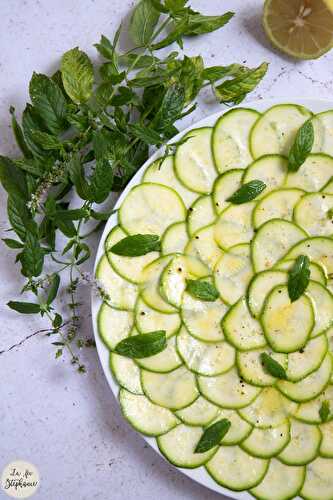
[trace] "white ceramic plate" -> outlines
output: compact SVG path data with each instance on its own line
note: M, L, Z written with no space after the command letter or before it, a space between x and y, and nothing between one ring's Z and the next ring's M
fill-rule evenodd
M274 105L285 103L292 103L302 105L306 107L316 114L333 108L333 101L314 99L289 99L284 97L280 98L252 101L236 107L248 107L262 112ZM119 389L118 385L113 378L109 366L109 351L99 337L97 327L97 314L101 303L100 299L93 294L92 299L92 315L93 327L98 353L106 378L115 397L117 398ZM253 496L246 492L236 492L220 486L210 477L203 466L193 469L187 469L177 468L192 479L205 486L219 493L238 500L253 500ZM129 191L134 186L140 183L144 172L151 163L161 156L161 150L159 150L143 165L129 183L116 203L115 208L119 207ZM188 132L193 129L208 126L213 126L218 118L231 108L227 108L220 112L209 116L198 122L181 132L170 141L170 143L178 141ZM117 214L113 214L108 220L102 235L97 252L94 271L96 271L96 266L100 258L104 252L104 242L109 232L117 223ZM157 446L155 438L150 438L142 436L149 445L158 453L162 456Z

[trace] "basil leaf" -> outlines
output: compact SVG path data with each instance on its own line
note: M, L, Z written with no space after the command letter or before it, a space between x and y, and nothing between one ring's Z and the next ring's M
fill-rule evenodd
M26 143L23 132L20 126L17 121L15 114L15 108L11 106L10 108L11 120L12 129L16 140L16 142L22 153L25 158L32 158L32 156L31 152Z
M16 240L8 238L3 238L2 240L9 248L14 249L19 249L23 248L24 245L20 242Z
M57 295L60 283L60 278L59 274L54 274L52 278L50 287L48 293L47 299L46 301L47 305L49 305L53 302Z
M231 422L227 419L222 419L218 421L206 428L197 445L195 449L194 453L203 453L218 445L229 430L231 426Z
M266 353L261 353L260 358L263 365L266 371L271 375L279 379L287 379L287 375L285 370L284 367L269 355Z
M288 292L291 302L295 301L303 294L307 287L309 283L310 277L310 270L309 268L310 262L308 257L303 255L298 256L289 272L288 281Z
M262 63L261 65L253 69L248 68L239 75L232 79L227 80L215 88L217 97L221 103L240 103L245 98L246 94L252 91L260 82L267 72L268 67L268 63Z
M160 145L163 143L163 139L161 138L160 134L152 129L139 124L140 123L135 123L137 124L130 124L129 127L130 132L136 137L140 139L149 145Z
M68 51L62 56L61 65L61 69L63 84L66 92L71 99L77 104L84 103L91 97L93 88L94 78L93 66L88 56L77 47Z
M187 280L186 291L195 297L201 300L213 302L219 298L219 293L215 287L215 286L206 281L194 280Z
M250 201L254 199L266 189L266 185L263 181L259 180L253 180L243 185L234 193L226 200L234 204L242 204Z
M148 46L151 40L155 27L158 22L160 14L154 7L150 0L141 0L135 8L132 15L130 22L129 29L129 34L133 42L139 47Z
M128 256L132 257L141 256L153 251L160 251L160 243L158 235L148 234L137 234L135 235L128 236L118 242L109 249L109 251L118 255L124 256Z
M324 400L319 410L319 414L322 422L327 422L329 418L330 414L330 403L328 400Z
M288 160L288 171L296 172L305 161L308 156L311 152L313 146L314 140L314 130L311 118L303 124L297 132L295 140L290 150Z
M39 304L32 303L28 302L10 301L7 304L7 306L19 313L24 314L36 314L40 312L41 311L40 306Z
M117 344L115 348L115 352L121 355L132 358L144 358L152 356L161 352L167 347L166 333L163 329L158 331L150 332L145 334L141 334L132 336L124 339Z
M13 161L6 157L0 155L0 181L3 187L12 198L19 198L23 200L27 200L28 194L26 179L24 172L18 168Z

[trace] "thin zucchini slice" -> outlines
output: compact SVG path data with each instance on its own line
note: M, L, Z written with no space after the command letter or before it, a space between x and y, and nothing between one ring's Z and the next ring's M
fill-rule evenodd
M256 233L251 244L253 265L256 273L270 268L287 253L291 246L306 238L307 234L301 228L289 221L278 219L273 219L263 224Z
M326 286L327 282L327 281L324 269L321 265L314 262L310 262L309 268L310 272L310 279L314 281L316 281ZM282 271L289 271L294 264L296 260L291 260L287 259L289 260L282 260L277 263L274 267L274 269Z
M297 301L291 302L289 297L287 285L277 285L269 294L265 302L261 318L265 336L274 351L287 353L296 351L304 347L314 326L314 312L311 300L305 295L301 296Z
M255 275L253 279L252 279L248 288L247 297L248 305L252 315L257 319L261 315L262 309L267 296L269 293L275 286L285 284L287 280L287 275L285 272L272 270L273 271L263 271Z
M141 370L141 382L145 395L154 403L173 410L181 409L191 404L199 395L196 383L195 376L183 366L182 366L168 373L156 373L145 370Z
M327 458L317 457L314 461L307 465L306 470L306 476L304 484L300 493L305 500L331 500L333 497L333 485L332 464L332 460Z
M174 253L183 253L188 242L189 241L186 222L179 222L170 226L165 232L162 238L161 244L161 248L162 254L166 255Z
M219 246L223 249L228 249L236 245L244 243L249 243L252 239L254 233L252 225L252 212L256 204L255 202L250 202L238 205L231 205L222 212L217 221L215 231L215 238Z
M211 403L201 396L199 396L192 404L182 409L175 412L176 416L184 423L189 425L198 426L206 426L210 424L215 418L218 414L219 408Z
M294 221L307 232L311 236L331 236L333 233L333 217L330 211L333 207L333 195L322 193L311 193L304 196L297 204L294 211Z
M247 306L246 299L242 298L228 310L222 321L222 329L227 340L237 349L244 351L265 346L266 344L266 340L261 325L256 319L251 316Z
M230 202L225 201L240 188L244 171L241 169L235 169L226 172L217 179L214 185L213 196L214 208L217 214L220 214L226 207L230 205Z
M319 368L328 350L328 343L325 333L313 339L309 340L305 346L301 350L288 355L288 362L287 377L289 381L296 382L303 379Z
M217 449L217 445L204 453L194 453L195 448L199 441L203 433L202 428L180 424L169 432L157 438L157 444L162 454L166 457L169 462L178 467L185 468L195 468L204 464L213 456Z
M136 257L129 257L117 255L110 251L111 247L128 235L119 226L115 226L110 232L105 242L104 249L110 264L115 271L126 280L136 284L141 283L143 279L142 272L147 265L159 257L159 252L151 252L145 255Z
M211 193L217 174L214 163L211 147L212 128L206 127L192 130L183 137L184 142L177 147L175 158L175 168L176 174L185 187L198 193L207 194Z
M238 351L237 356L237 364L238 370L241 376L247 383L262 387L273 385L277 380L265 370L262 363L261 358L261 353L267 353L282 366L287 370L288 362L288 355L280 353L274 353L270 348L262 348L260 349L255 349L245 352Z
M235 168L245 168L252 162L252 156L249 147L249 134L252 127L260 115L257 111L245 108L232 109L226 113L217 121L213 130L212 143L213 155L218 172L223 172Z
M157 160L147 167L147 168L143 175L142 182L147 183L155 183L164 185L168 186L178 193L182 199L186 207L189 207L194 201L198 197L197 193L190 190L182 185L179 181L175 174L174 167L174 156L167 156L163 161Z
M236 245L223 254L216 264L214 271L214 281L217 288L223 301L229 304L233 304L245 294L247 287L253 275L252 264L250 256L250 244L243 244L241 245Z
M332 325L333 317L333 297L330 291L325 287L321 284L313 281L310 281L306 291L307 295L311 298L314 308L315 312L315 324L310 337L315 337L319 335L326 330Z
M296 259L300 255L305 255L309 257L309 259L321 265L326 272L327 275L333 273L333 239L325 237L312 237L304 240L294 245L294 247L289 250L284 259Z
M320 426L320 430L322 435L322 439L320 447L320 455L327 458L333 458L333 421L332 421L325 423Z
M112 351L119 342L130 335L133 326L134 318L133 312L115 309L104 303L100 308L97 319L98 332L105 345Z
M180 317L178 313L172 314L165 314L157 311L151 308L140 298L139 298L136 304L135 311L135 323L137 328L140 333L147 333L158 330L162 330L166 331L167 339L173 335L179 330L181 325L181 321Z
M290 422L291 424L290 431L291 439L286 448L280 453L278 458L287 465L304 465L315 459L317 455L321 441L321 433L317 426L304 423L292 418Z
M145 267L142 274L143 278L143 282L141 286L141 297L148 306L157 311L168 314L169 313L174 313L178 310L174 307L163 298L160 292L160 278L164 270L173 258L173 254L168 256L160 257Z
M287 500L296 497L304 482L305 474L305 467L295 467L286 466L278 460L272 459L270 462L267 472L261 483L250 491L252 495L261 500Z
M144 395L135 395L123 389L121 389L119 393L119 398L122 414L135 429L145 435L150 436L159 436L169 431L176 426L179 422L178 420L170 410L161 407L152 403Z
M272 219L281 219L289 221L292 221L294 207L300 199L305 193L304 191L295 188L293 189L278 189L267 194L263 192L264 195L257 205L253 213L253 223L255 228L259 228L264 223Z
M266 155L253 162L246 170L243 177L242 182L247 183L253 180L261 180L266 184L266 188L264 190L256 199L262 198L270 192L284 185L287 174L288 163L285 157L278 155Z
M208 472L217 483L234 491L242 491L253 487L260 483L264 477L267 471L269 461L259 458L253 457L237 446L220 446L213 458L207 462L206 469Z
M239 416L238 412L235 410L221 408L215 420L216 421L225 418L229 420L231 424L230 428L226 435L222 438L221 444L228 446L231 445L235 445L240 443L247 438L252 430L252 426L247 422Z
M213 224L208 226L197 231L193 236L185 250L185 253L193 255L200 259L211 269L213 269L217 261L223 254L222 250L220 248L217 244L214 237L215 235L215 227Z
M296 412L297 408L297 404L283 396L280 392L273 387L269 387L263 389L257 398L249 405L239 411L240 416L253 426L260 428L269 428L278 426L288 422L290 416Z
M182 361L177 352L176 347L176 335L167 340L167 346L164 350L159 353L149 357L137 359L136 361L139 366L147 370L154 372L163 373L167 373L174 370L182 365Z
M314 116L312 120L315 132L315 141L312 150L313 152L317 153L321 152L333 156L333 113L330 109L330 111L322 112Z
M129 310L133 310L135 303L138 290L137 285L129 282L123 278L117 273L114 270L110 265L107 257L103 255L98 264L96 271L96 277L102 285L109 297L106 303L115 308Z
M187 223L187 227L189 235L192 236L200 229L209 225L215 221L216 217L211 196L201 196L194 202L188 210Z
M198 376L198 383L201 394L207 399L213 403L227 409L235 409L242 408L248 405L257 397L261 390L260 388L252 386L243 381L239 376L236 368L231 368L228 372L214 377L210 377Z
M134 394L143 394L140 378L140 370L135 361L130 358L125 357L114 353L110 353L110 368L114 377L120 386L121 387Z
M287 156L296 136L298 129L302 126L305 121L311 117L311 112L302 106L291 104L283 104L274 106L267 110L258 120L252 129L250 139L251 152L254 158L257 158L267 154L282 154Z
M177 348L180 355L188 368L192 371L198 374L208 376L212 376L221 374L229 370L235 364L235 349L228 343L224 341L217 343L209 343L200 341L189 334L183 327L177 336Z
M329 402L330 408L333 408L333 385L328 385L318 397L308 402L303 403L299 406L295 415L296 418L304 422L312 424L318 424L322 423L319 411L324 400ZM332 420L333 418L333 412L329 419Z
M240 444L241 448L253 456L261 458L270 458L275 456L283 450L290 440L290 428L289 423L285 423L276 427L265 429L254 428L249 436Z
M180 196L172 189L162 184L146 183L142 183L132 188L126 197L118 211L119 222L122 228L130 234L149 234L162 235L171 224L182 221L186 218L186 208Z
M321 192L324 192L328 194L333 194L333 178L331 178L328 182L321 190Z
M297 172L290 172L287 177L286 183L286 187L293 188L298 188L308 192L314 192L319 191L326 185L333 175L333 158L327 155L321 154L310 154L298 170Z

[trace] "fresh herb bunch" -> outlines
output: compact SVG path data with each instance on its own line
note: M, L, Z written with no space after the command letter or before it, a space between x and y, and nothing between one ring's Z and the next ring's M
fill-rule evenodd
M7 246L17 251L16 260L26 281L22 291L32 293L35 298L33 302L9 302L9 307L21 313L46 315L50 321L49 335L57 335L56 357L60 357L66 347L74 364L80 372L86 371L78 356L78 349L90 341L85 342L78 336L79 314L77 292L80 281L90 281L80 266L89 258L91 252L86 240L90 233L101 228L111 213L96 208L113 192L120 192L149 156L149 148L162 146L179 131L174 124L196 108L195 100L202 87L211 86L219 103L239 103L256 87L267 71L266 62L253 69L237 64L204 68L202 56L189 57L173 50L164 58L159 57L159 50L175 42L182 50L184 37L191 37L214 31L225 25L234 16L230 11L220 16L205 16L186 6L187 0L140 0L133 12L128 32L135 47L125 53L120 53L118 47L121 25L112 42L104 35L95 46L105 61L95 68L87 55L76 47L63 55L59 71L50 77L34 73L29 88L31 102L26 105L20 125L11 107L13 133L22 154L21 158L0 157L0 180L8 195L8 216L10 227L17 237L2 239ZM64 319L54 306L64 274L69 281L66 288L69 295L69 319ZM70 194L74 191L82 200L81 208L69 209ZM95 220L95 228L83 235L83 223ZM102 286L95 282L95 286L102 297L108 298ZM66 242L59 248L58 239Z

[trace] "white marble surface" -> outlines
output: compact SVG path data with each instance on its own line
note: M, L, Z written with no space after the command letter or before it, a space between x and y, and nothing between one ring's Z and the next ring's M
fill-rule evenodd
M0 353L0 384L0 472L8 462L17 459L29 460L38 467L41 477L41 487L35 496L36 500L90 500L147 499L158 497L162 500L187 499L216 499L220 496L192 482L160 458L122 419L117 404L104 379L95 350L86 350L81 354L89 372L83 376L77 375L65 359L55 362L50 340L38 334L24 341L28 335L44 327L39 318L23 317L9 310L4 304L17 296L21 281L13 262L13 254L1 245L0 258L1 283L0 292ZM120 20L127 17L133 1L124 0L11 0L1 2L0 67L0 154L10 154L16 151L10 130L8 108L11 103L20 112L27 99L27 85L33 70L48 73L56 69L61 53L77 44L95 58L94 44L101 33L112 35ZM192 0L192 7L213 13L222 10L234 10L237 14L227 27L218 32L186 43L186 51L191 54L201 53L209 64L227 64L231 62L245 62L249 65L256 65L264 60L270 62L269 74L252 97L278 97L291 100L293 96L332 98L333 88L333 52L314 62L294 62L277 53L268 45L260 25L261 0ZM193 119L218 111L218 106L205 94ZM88 291L83 291L82 327L88 337L91 333ZM1 189L0 227L2 235L7 226L4 195ZM9 349L22 341L20 346ZM121 44L126 45L125 36Z

